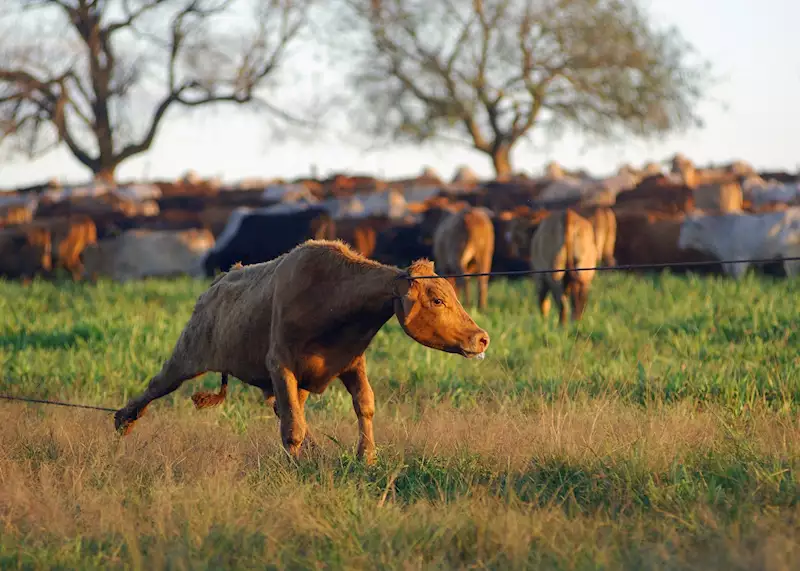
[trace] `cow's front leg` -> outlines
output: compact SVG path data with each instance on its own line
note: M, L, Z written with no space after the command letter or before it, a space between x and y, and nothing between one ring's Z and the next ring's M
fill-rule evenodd
M306 435L306 425L300 399L297 379L294 373L274 358L268 357L266 363L272 379L280 423L280 430L283 446L294 459L299 458L301 447Z
M376 458L373 429L373 419L375 410L374 395L367 377L365 356L361 355L354 363L353 367L339 376L352 398L354 409L358 419L359 428L358 457L364 459L367 464L373 464Z
M306 424L306 434L303 442L303 446L309 449L313 449L317 447L317 441L307 423ZM310 392L304 389L300 388L298 390L298 399L303 417L305 418L305 404L310 394ZM273 409L276 416L280 419L280 414L278 409L277 402L274 395L273 395L267 399L268 403L272 402Z

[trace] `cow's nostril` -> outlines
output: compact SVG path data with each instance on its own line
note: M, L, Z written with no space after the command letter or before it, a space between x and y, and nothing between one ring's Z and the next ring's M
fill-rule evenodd
M480 347L484 350L488 347L489 343L489 339L488 335L484 334L483 334L479 336L478 341Z

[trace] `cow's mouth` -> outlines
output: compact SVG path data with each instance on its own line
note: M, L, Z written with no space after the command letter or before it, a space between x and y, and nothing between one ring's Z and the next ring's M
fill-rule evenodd
M472 351L461 349L460 352L465 358L470 359L483 360L485 357L485 351Z

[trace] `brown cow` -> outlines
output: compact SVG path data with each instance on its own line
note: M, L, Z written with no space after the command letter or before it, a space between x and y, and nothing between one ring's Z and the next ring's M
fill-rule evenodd
M33 209L26 205L17 205L0 206L0 227L4 227L18 225L28 223L33 220Z
M590 222L572 210L568 209L552 214L540 223L531 243L531 265L534 270L560 270L555 272L534 275L541 313L545 317L549 314L550 304L548 294L551 293L559 310L559 323L563 325L566 321L566 299L569 294L572 306L572 320L577 322L581 317L586 305L591 284L595 273L593 269L585 271L570 271L571 268L593 268L597 260L597 252L593 226Z
M53 250L52 263L53 269L60 267L69 272L75 281L79 280L83 273L83 264L80 258L87 246L97 243L97 232L95 224L87 215L79 215L68 218L45 219L35 221L33 225L50 230Z
M618 228L618 234L615 251L617 262L622 265L663 264L671 270L681 272L689 268L684 264L709 261L709 256L698 251L689 249L685 250L678 248L678 241L685 214L669 214L661 212L631 211L620 210L616 213ZM719 272L722 268L716 263L709 263L706 267L694 266L693 272Z
M38 274L49 273L52 268L51 245L51 234L48 229L33 225L23 225L0 230L0 276L8 278L21 278L27 282Z
M392 220L387 216L382 216L378 215L362 218L346 218L337 220L336 225L336 237L349 245L358 253L366 257L373 257L377 243L377 238L380 232L392 226Z
M630 210L637 209L657 210L671 213L687 212L694 208L693 188L687 185L677 184L670 176L656 175L643 179L637 187L632 190L621 192L617 195L615 203L616 207L623 207Z
M198 408L223 400L228 374L261 389L268 401L275 399L283 445L294 458L299 455L307 433L303 406L310 393L321 394L337 376L351 395L360 430L358 455L371 463L375 458L373 430L374 399L366 371L365 351L380 328L395 314L407 336L430 348L481 359L489 345L489 335L474 322L460 304L451 285L445 279L416 279L434 274L434 264L426 260L418 260L405 271L370 260L358 254L341 241L309 240L269 262L239 267L217 277L197 300L192 316L184 328L171 355L142 394L133 398L115 414L115 428L127 432L150 402L173 392L184 382L210 370L223 374L220 395L194 395Z
M438 225L435 231L433 245L434 259L442 272L446 274L487 273L491 271L495 238L492 220L487 210L482 208L473 208L448 214ZM488 301L488 275L477 276L479 291L478 308L486 309ZM463 299L465 304L469 305L469 288L464 277L448 279L457 291L463 291Z

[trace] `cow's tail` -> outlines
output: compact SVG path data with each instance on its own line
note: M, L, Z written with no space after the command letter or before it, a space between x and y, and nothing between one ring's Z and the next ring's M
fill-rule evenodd
M206 392L199 392L194 394L191 398L194 404L197 409L207 408L217 406L225 400L227 393L228 377L228 373L221 373L221 386L218 393Z

